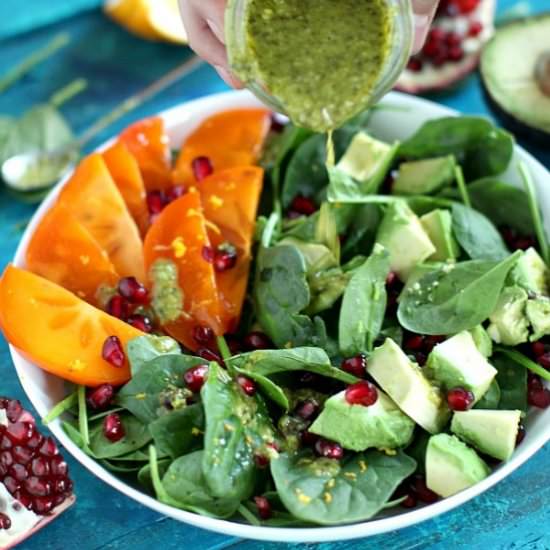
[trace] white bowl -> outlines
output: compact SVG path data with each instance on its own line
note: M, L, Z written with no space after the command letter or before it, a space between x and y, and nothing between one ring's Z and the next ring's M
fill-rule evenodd
M370 536L410 526L455 508L482 493L514 471L550 440L550 409L543 411L532 411L526 420L527 436L509 462L501 466L484 481L465 491L430 506L401 513L392 512L387 516L364 523L334 527L282 528L258 527L205 517L168 506L126 484L81 451L65 434L58 420L50 425L51 430L68 451L83 465L95 475L122 493L150 508L175 519L199 527L237 537L282 542L316 542L342 540ZM374 135L389 140L404 139L413 133L425 120L458 114L456 112L428 101L397 93L391 93L381 103L389 108L376 110L371 124ZM172 144L176 147L180 145L183 138L208 115L225 109L258 106L258 101L249 92L228 92L193 101L161 113L165 121ZM62 380L46 373L27 361L12 346L11 353L19 377L25 391L38 412L43 418L64 396L64 384ZM523 149L516 147L514 162L509 171L501 179L519 186L519 180L515 166L518 160L524 160L530 169L538 190L543 211L547 213L547 232L550 227L550 175L546 169ZM64 182L61 182L44 201L29 225L18 248L14 261L16 265L24 267L26 250L31 235L42 217L52 204Z

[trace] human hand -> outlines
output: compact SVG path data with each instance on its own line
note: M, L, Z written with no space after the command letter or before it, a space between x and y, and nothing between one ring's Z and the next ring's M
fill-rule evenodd
M224 26L224 13L227 0L179 0L183 22L188 34L190 47L199 55L214 67L223 80L231 86L238 88L243 86L241 82L232 75L229 67L225 45ZM412 0L414 16L415 34L413 53L417 53L422 47L425 41L432 21L436 11L439 0Z

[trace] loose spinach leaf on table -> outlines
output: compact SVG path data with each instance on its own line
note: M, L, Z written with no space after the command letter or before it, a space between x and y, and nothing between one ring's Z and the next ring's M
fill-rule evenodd
M514 139L508 132L497 128L486 118L462 116L460 117L446 117L426 122L413 136L401 144L399 151L399 156L407 159L419 159L454 154L464 170L467 181L497 175L505 171L512 159L514 143Z
M202 469L206 483L212 495L241 501L251 496L257 477L257 470L254 459L254 455L268 452L267 445L274 440L274 431L272 423L262 398L258 395L247 396L229 374L215 363L211 363L208 378L201 391L205 414L206 424L204 439L204 453L202 459Z
M169 337L162 337L150 335L145 335L132 339L127 346L127 352L128 358L131 368L132 376L136 376L141 368L150 361L162 355L174 354L181 355L181 349L177 341Z
M387 303L386 280L390 270L390 261L388 251L376 244L373 253L360 268L356 270L345 291L340 312L339 325L339 338L340 352L348 358L371 350L382 327Z
M527 397L527 370L517 364L502 354L496 353L491 359L491 364L497 369L498 373L496 379L500 388L500 399L498 408L504 410L519 410L526 412L528 408Z
M324 525L330 525L363 521L372 517L387 504L398 485L416 470L416 461L401 452L391 457L377 451L369 451L364 453L349 455L340 461L323 458L317 458L307 450L293 455L283 454L277 459L271 461L271 470L279 496L286 507L294 516L302 520Z
M253 293L256 315L261 326L277 347L310 345L323 346L326 341L326 334L322 320L317 318L313 319L301 313L308 305L311 297L307 279L307 273L306 264L303 256L296 247L285 245L267 248L261 248L258 254L255 280Z
M481 213L473 209L458 203L452 205L452 228L455 238L471 259L476 260L501 260L507 257L510 253L496 227Z
M188 369L199 364L204 364L204 359L183 355L164 355L156 358L145 365L119 392L115 402L129 411L143 422L150 422L156 419L160 413L164 413L168 410L180 408L188 395L188 391L185 386L183 376ZM170 407L166 407L166 403L170 403Z
M519 251L500 262L475 260L448 266L426 274L420 279L418 288L412 288L403 295L398 308L398 318L401 325L409 331L421 334L452 334L475 327L485 321L494 310L507 276L521 254Z

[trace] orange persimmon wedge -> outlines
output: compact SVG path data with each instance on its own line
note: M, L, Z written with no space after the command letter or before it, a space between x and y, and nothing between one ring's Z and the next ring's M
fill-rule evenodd
M147 191L168 189L172 185L171 176L171 155L168 138L166 134L163 120L159 117L150 117L137 122L125 129L119 136L119 140L125 144L130 152L135 158L139 166L142 176Z
M141 235L144 236L149 226L149 214L146 202L146 193L144 183L137 162L124 143L119 141L103 152L103 158L111 175L140 231Z
M9 265L0 280L0 326L8 341L32 362L44 370L74 383L89 386L95 386L105 383L121 385L130 379L130 370L127 362L123 367L117 368L102 359L103 344L108 337L117 336L125 348L130 340L143 334L138 330L83 301L67 290L47 280L29 272Z
M142 282L145 277L142 244L138 229L127 208L100 154L93 154L82 160L75 170L73 175L62 190L57 203L65 206L86 229L105 251L121 277L134 276Z
M217 290L213 265L203 258L203 247L210 246L199 194L195 192L189 192L166 207L151 227L146 237L144 246L145 264L149 274L156 261L162 259L170 260L178 267L178 285L183 295L183 312L176 320L163 324L166 332L194 351L200 347L193 337L193 331L196 326L205 326L210 328L218 335L224 334L225 328L223 324L223 308ZM154 296L156 282L152 280Z
M173 179L175 184L191 185L197 183L192 168L192 163L195 158L203 156L207 157L211 162L215 171L236 166L255 165L260 155L271 124L271 112L265 109L237 109L222 112L207 118L184 142L173 172Z
M75 218L67 208L61 204L57 204L47 212L35 231L28 246L26 254L26 265L29 270L65 288L88 302L95 304L97 290L101 285L114 286L120 278L105 251L82 225Z

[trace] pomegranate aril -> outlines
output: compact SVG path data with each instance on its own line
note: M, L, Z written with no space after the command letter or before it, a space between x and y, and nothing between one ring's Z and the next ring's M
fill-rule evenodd
M170 203L182 197L186 192L185 186L180 185L176 185L165 191L164 197L166 202Z
M133 315L128 318L126 322L133 327L147 334L151 333L153 330L153 324L150 318L146 316L142 315Z
M32 458L34 453L33 449L29 449L28 447L19 446L15 446L12 451L12 456L15 461L20 464L25 465L29 463Z
M31 509L32 505L32 497L29 495L24 491L20 489L20 490L15 493L14 496L26 509Z
M191 164L193 173L195 177L195 179L199 182L203 180L212 174L214 170L211 160L207 157L201 156L194 159Z
M209 263L213 263L215 255L215 251L213 247L211 246L204 245L201 252L202 258Z
M549 408L550 404L550 390L543 387L542 389L537 389L533 388L528 390L528 403L532 406L543 409Z
M422 60L416 57L412 57L408 62L407 67L407 69L413 72L419 72L423 69L423 64Z
M254 455L254 460L257 467L261 469L265 468L269 465L270 461L268 457L264 455L258 454Z
M109 336L105 341L103 345L102 354L102 358L107 362L116 368L120 368L124 366L126 359L122 344L120 340L117 336Z
M36 514L43 515L48 514L53 508L55 504L55 500L54 497L48 496L40 496L32 499L32 509Z
M237 382L245 394L249 396L254 396L257 390L255 382L249 378L242 375L238 375L237 378Z
M66 476L68 473L68 466L64 459L60 456L55 456L50 461L50 469L52 475L61 476Z
M202 348L197 351L197 356L208 361L218 362L221 366L222 362L222 359L218 354L211 350L207 348Z
M400 506L404 508L410 509L416 507L418 503L417 498L412 494L408 494L405 499L401 502Z
M426 336L424 339L424 347L423 351L427 353L430 353L437 344L441 343L446 340L446 337L441 335L429 335L431 336Z
M5 433L10 439L13 443L18 444L24 444L28 442L35 434L35 426L28 422L17 422L9 425L6 429Z
M41 446L45 438L38 432L27 442L27 447L31 449L35 449Z
M16 494L14 493L19 490L21 486L19 482L14 478L10 476L6 476L3 481L3 483L6 488L11 495L12 495Z
M23 412L23 408L21 404L18 400L9 400L7 405L5 408L7 417L9 421L13 423L17 422L20 418Z
M216 272L223 272L233 268L237 262L237 255L235 252L223 251L216 251L214 259L214 268Z
M392 271L390 271L386 278L386 286L390 287L399 282L399 281L398 277L396 273Z
M521 423L518 427L518 432L516 438L516 446L520 445L522 443L525 438L526 434L526 430L524 425L522 424Z
M540 390L544 388L541 377L529 371L528 374L527 380L528 388L531 390Z
M112 316L124 321L127 319L130 314L130 308L129 304L126 299L119 295L114 295L109 301L107 305L107 312Z
M193 328L193 337L196 342L200 344L207 345L213 342L215 337L214 331L209 327L198 325Z
M47 457L53 457L58 455L59 451L55 442L51 437L47 437L44 441L42 445L39 450L39 453Z
M265 520L269 519L272 515L272 511L271 506L269 502L265 497L261 496L257 496L253 498L260 518Z
M480 21L475 21L471 23L468 31L468 35L471 37L477 37L483 30L483 25Z
M226 335L225 337L227 345L230 351L231 355L235 355L239 354L242 350L242 347L241 342L237 336L231 335Z
M13 445L12 441L5 435L3 435L0 439L0 450L12 449Z
M446 33L443 29L435 27L430 30L428 34L428 41L433 42L437 42L435 43L441 42L445 39L446 35Z
M424 345L424 337L420 335L412 335L405 339L404 348L407 350L415 351L419 351L423 349Z
M103 425L103 433L106 438L113 443L118 441L122 439L125 435L125 430L119 415L116 413L110 413L105 419Z
M5 451L1 453L0 454L0 466L4 467L6 471L14 462L13 456L12 455L10 451Z
M5 530L7 530L11 528L12 523L9 517L5 514L1 512L0 513L0 529Z
M378 399L378 390L371 382L365 381L360 381L347 387L345 391L345 398L347 402L352 405L371 406L375 404Z
M537 363L547 370L550 370L550 352L545 352L536 359Z
M60 478L55 478L53 482L53 492L57 494L64 494L69 490L68 487L69 487L67 478L62 477L58 477Z
M462 60L464 56L464 50L459 46L454 46L449 49L447 56L449 60L457 62L458 61Z
M304 430L300 435L300 437L302 444L308 446L312 446L316 444L319 439L319 436L307 430Z
M36 476L32 476L25 480L24 485L26 492L33 496L49 496L52 491L52 486L50 482L46 480L40 478Z
M317 415L319 408L318 404L314 400L308 399L298 404L294 411L296 415L305 420L311 420Z
M315 444L315 450L318 455L325 458L334 459L341 459L344 454L343 448L339 444L335 442L320 438Z
M46 476L50 474L50 465L47 459L44 457L39 456L39 457L34 458L32 462L30 467L30 471L33 475L41 477Z
M359 378L363 378L365 376L367 363L366 356L362 354L346 359L341 363L341 369Z
M432 59L439 55L442 49L441 44L433 40L429 40L425 45L422 52L427 57Z
M432 64L436 67L439 67L443 65L447 62L448 58L448 53L446 47L445 49L441 49L431 60Z
M475 399L474 394L470 391L464 388L459 387L451 389L447 393L447 402L450 409L454 411L465 411L471 408L474 403Z
M184 381L186 385L191 391L195 393L199 393L206 379L209 369L208 365L197 365L187 370L184 374Z
M422 352L416 352L414 355L415 360L417 364L421 367L425 366L425 365L427 361L427 355Z
M262 350L274 348L271 341L268 336L261 332L257 331L253 331L248 334L244 338L243 342L245 349L253 351L256 350Z
M87 402L89 406L93 409L97 411L106 409L111 403L113 399L115 392L114 387L110 384L103 384L91 390L90 389L87 398Z
M165 206L165 200L163 195L161 191L151 191L147 193L146 200L148 211L150 215L157 215L161 213Z
M429 489L426 484L425 478L422 476L416 476L412 484L411 488L414 492L418 499L425 503L431 504L439 500L439 496L434 492Z
M445 39L445 43L449 46L459 46L462 44L463 38L462 36L455 32L451 32L446 33Z
M13 464L8 471L9 475L19 482L25 481L29 476L27 469L24 465L20 464Z
M120 295L128 300L129 302L137 304L147 304L149 300L149 292L146 287L139 282L135 277L125 277L120 280L118 286L118 291Z
M531 343L531 348L533 355L537 358L541 356L546 353L546 348L543 342L539 341L538 341Z
M306 216L313 215L318 209L316 205L313 200L309 198L302 195L297 195L293 200L290 206L290 210Z

